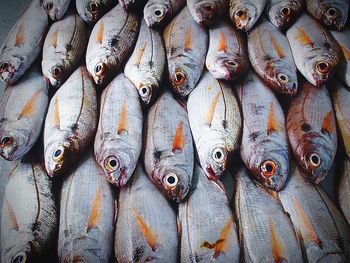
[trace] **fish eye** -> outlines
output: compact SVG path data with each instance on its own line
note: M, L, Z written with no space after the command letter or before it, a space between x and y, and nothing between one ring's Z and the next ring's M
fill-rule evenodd
M337 10L334 8L332 7L327 10L327 14L332 18L338 17L337 16Z
M316 68L317 72L321 73L322 74L326 74L330 71L330 67L329 63L324 61L321 61L316 64Z
M98 7L99 7L97 3L93 2L88 4L87 9L91 14L96 14L98 11Z
M225 65L232 68L236 68L237 66L236 62L231 60L227 60L229 61L225 61Z
M175 72L172 79L172 82L177 86L183 85L183 84L185 81L187 77L186 77L185 73L181 72L183 71L177 71L179 72Z
M260 165L260 169L264 177L270 177L274 175L277 169L277 166L275 162L271 160L267 160Z
M214 149L212 156L213 160L218 163L222 164L225 160L225 153L223 149L218 147L219 148Z
M288 7L283 7L281 10L281 16L285 18L289 17L289 16L291 12L290 8Z
M213 13L214 11L214 7L212 5L208 4L207 4L203 6L204 10L209 14Z
M117 170L119 166L119 162L118 158L114 157L115 156L111 156L109 157L105 160L105 164L104 165L106 170L111 173L111 172L115 172Z
M321 158L318 153L311 153L308 157L307 159L310 165L314 168L316 168L320 166L321 164Z
M163 180L164 186L165 186L167 190L173 190L178 184L179 180L177 175L173 173L168 173L170 174L167 174Z
M151 92L149 87L147 86L142 86L139 91L141 96L144 97L145 97L149 96L150 92Z
M247 11L244 9L238 9L235 14L235 18L237 19L241 19L242 20L246 18L247 16Z
M7 62L3 63L2 63L0 67L1 70L3 71L7 71L8 70L10 66L9 63L5 63Z
M53 67L51 71L52 75L55 79L58 79L61 75L62 71L61 67L57 66Z
M158 16L158 18L163 16L163 10L161 9L156 9L154 10L154 14L157 18Z
M27 258L26 254L22 252L21 252L17 254L11 262L12 263L22 263L26 262Z
M3 137L1 141L1 145L2 147L7 146L12 144L14 140L12 136L6 136L4 137Z
M50 11L53 7L53 3L51 2L47 3L45 6L46 10Z
M55 161L59 161L63 158L64 152L64 148L62 146L58 146L60 147L57 147L53 154L53 160Z
M95 68L95 72L97 76L101 76L104 72L106 67L106 64L104 63L98 63Z
M282 73L278 73L277 76L277 80L282 84L286 84L289 80L289 78L286 74Z

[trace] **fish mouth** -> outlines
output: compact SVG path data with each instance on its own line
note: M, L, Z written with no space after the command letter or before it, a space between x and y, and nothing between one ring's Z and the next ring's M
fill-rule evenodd
M217 181L219 179L220 175L216 174L213 168L212 169L212 165L208 164L206 167L206 174L209 180L213 181Z
M120 188L124 187L127 183L128 179L128 175L126 171L126 167L124 165L120 170L120 174L119 178L115 178L114 175L117 173L112 173L108 174L107 178L110 183L114 185L115 185Z
M8 62L2 62L0 66L0 78L1 78L3 82L7 83L10 82L15 72L15 70L14 66L10 65L12 64Z
M8 135L6 135L1 138L0 147L0 154L5 160L12 161L14 160L14 155L18 148L18 145L12 136Z
M149 85L142 83L139 88L138 90L141 98L145 104L149 104L152 98L152 95L153 85Z

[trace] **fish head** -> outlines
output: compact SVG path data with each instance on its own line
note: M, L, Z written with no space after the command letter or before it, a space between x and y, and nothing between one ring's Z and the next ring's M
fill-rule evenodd
M253 2L252 4L246 3L243 5L239 3L231 5L230 11L230 15L232 22L237 26L235 27L246 32L250 31L250 30L256 22L258 18L258 11L256 6L255 6Z
M220 12L220 7L218 1L196 1L194 4L195 15L194 18L198 24L203 25L210 25L214 22L215 22L218 17L217 17Z
M190 63L185 63L180 67L175 65L169 64L169 68L170 78L174 91L184 97L188 95L190 92L195 86L197 81L193 81L199 79L200 73L193 69L192 63L188 62ZM198 73L198 76L194 75Z
M156 90L158 85L158 81L156 79L152 78L147 78L146 80L141 82L138 88L138 91L140 96L142 100L145 104L149 104L152 99L152 95L154 95L154 91Z
M297 16L299 12L302 7L302 2L300 1L282 1L273 5L272 5L269 11L269 17L271 21L274 25L280 29L284 28L291 24L291 23L296 16Z
M47 173L50 177L55 177L67 171L75 158L77 158L73 156L79 152L74 150L72 145L67 141L54 141L48 145L45 149L45 165Z
M0 56L0 78L4 83L8 84L12 84L16 81L17 81L23 70L24 60L19 54L12 54L15 52L7 52Z
M49 82L52 87L57 88L63 84L63 83L67 78L68 77L66 73L66 67L65 63L61 60L57 59L51 59L47 61L49 63L42 63L42 70L44 78Z
M8 247L4 248L4 253L3 251L2 258L3 262L18 263L22 263L31 262L30 258L34 256L31 244L28 244L28 235L22 232L22 234L17 234L16 239L11 238L16 242L8 243Z
M119 61L117 58L114 58L110 56L108 58L105 54L100 56L93 56L96 58L92 60L87 62L87 68L92 77L93 77L94 81L97 85L101 85L107 82L112 78L113 72L115 72L118 67Z
M157 26L159 25L168 14L171 10L170 6L165 1L164 3L160 2L156 2L147 5L144 10L144 18L148 26L152 27Z
M3 158L10 161L15 160L23 156L27 151L31 147L28 147L29 140L31 136L31 131L25 127L20 127L12 128L10 123L7 125L0 126L0 153Z
M105 4L102 1L98 0L92 0L88 1L79 1L84 3L79 3L80 4L84 4L83 11L84 9L82 18L86 21L90 23L94 23L97 22L100 17L105 13L106 9L107 9ZM77 6L78 6L78 0L77 2Z
M231 57L225 56L220 56L215 60L214 65L210 65L210 71L216 79L224 79L228 80L237 79L240 75L241 77L242 73L248 68L244 65L249 65L242 60L245 58L238 57L234 59L230 56Z
M43 0L42 3L43 6L50 19L54 21L60 20L64 15L67 10L70 3L70 1L54 0Z
M346 9L339 6L338 7L336 3L332 3L331 5L328 4L320 5L319 8L316 12L316 13L320 12L319 15L321 18L322 22L330 28L331 28L335 29L339 31L343 29L347 20L348 14Z
M339 61L339 57L337 53L333 50L328 50L331 51L327 54L323 54L322 56L317 56L311 59L306 62L311 66L307 67L313 69L311 70L306 70L305 72L307 80L313 85L318 87L325 83L333 74L334 73Z

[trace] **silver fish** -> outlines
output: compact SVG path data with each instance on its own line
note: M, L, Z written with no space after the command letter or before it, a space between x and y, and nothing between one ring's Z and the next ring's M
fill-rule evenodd
M97 101L95 88L92 81L89 77L85 67L81 66L75 71L56 93L51 100L45 122L44 133L44 145L45 165L49 176L55 176L65 172L76 162L79 157L88 147L93 140L96 131L97 119Z
M136 14L132 13L133 12L126 13L119 4L100 19L95 25L90 36L86 54L86 61L87 69L93 77L96 84L102 85L107 83L117 74L118 70L128 57L137 39L140 24Z
M248 263L253 262L303 262L302 252L289 217L284 211L278 199L273 194L275 193L267 190L249 179L248 172L242 167L237 175L235 206L237 213L239 228L241 246L244 262Z
M42 166L37 162L22 160L15 170L9 176L8 182L6 186L1 217L1 262L8 263L41 262L40 260L52 248L55 241L58 224L58 212L56 208L55 199L52 190L52 183Z
M42 4L46 12L50 18L51 20L56 21L61 20L67 11L70 4L71 0L42 0Z
M193 143L186 109L175 100L171 92L167 90L163 93L155 104L151 108L148 113L144 126L144 130L143 159L145 170L151 179L162 191L168 198L181 202L186 197L191 186L193 173L194 155Z
M52 86L56 88L60 87L77 67L85 51L87 45L88 37L85 25L82 19L77 14L72 14L57 22L52 25L46 37L43 49L42 69L44 77L49 81Z
M233 152L238 149L241 143L241 136L242 122L239 105L235 96L231 88L226 83L216 80L207 70L203 75L199 83L190 95L187 103L189 120L199 160L201 165L209 179L216 180L221 176L226 169L230 158Z
M148 27L153 28L161 28L164 26L179 13L186 3L186 0L149 0L145 6L143 12L146 23Z
M334 73L339 63L341 55L341 51L339 45L331 34L319 24L310 16L307 14L303 14L287 32L286 35L288 39L293 55L296 66L302 75L312 84L319 87L327 81Z
M144 171L140 163L136 169L132 180L128 186L120 190L118 205L119 207L115 235L115 254L118 262L162 262L173 263L177 262L178 242L176 215L174 211L167 200L152 183Z
M119 0L119 2L120 6L121 6L127 11L129 11L141 6L142 6L142 4L147 0Z
M258 20L266 5L266 0L258 0L260 1L252 0L230 0L229 7L229 12L230 18L232 22L236 27L238 29L242 30L246 32L250 31Z
M78 13L82 19L86 22L90 24L94 24L95 23L107 12L114 6L115 1L113 0L76 0L76 8Z
M39 0L33 0L29 6L11 30L8 35L3 45L0 50L0 80L7 84L13 84L22 77L24 73L28 70L40 53L43 45L48 25L48 19L44 9L42 7Z
M342 212L347 220L348 224L350 224L350 161L348 157L346 157L342 162L342 169L340 175L339 182L336 190L338 201L340 207Z
M216 1L210 0L187 0L187 6L194 20L201 25L205 25L208 26L212 25L222 17L225 15L228 9L229 0L214 0Z
M32 69L18 82L12 86L8 86L5 90L4 95L0 104L0 153L3 158L10 161L15 160L20 158L30 150L39 137L44 121L49 102L48 95L48 86L40 73Z
M113 251L113 239L115 220L117 210L114 193L104 175L102 169L99 168L93 157L92 151L89 151L82 159L75 170L64 180L61 192L60 205L60 216L58 246L58 255L60 262L93 262L108 263Z
M234 80L238 78L248 70L249 63L246 39L235 29L228 23L224 21L221 21L209 28L209 47L206 59L206 66L209 71L215 78L219 79Z
M128 182L134 171L140 155L142 146L142 134L143 116L138 94L134 87L124 75L120 74L112 81L102 93L100 111L100 117L94 145L95 157L100 166L103 168L109 182L122 188Z
M196 163L194 174L194 181L193 188L186 202L179 204L179 216L181 239L181 247L180 251L181 257L181 262L239 262L240 249L237 231L230 205L224 190L217 182L211 181L206 177L204 172L200 166Z
M145 104L149 104L153 98L153 101L160 89L160 85L166 65L165 50L162 37L160 33L147 27L146 23L143 19L141 23L140 33L133 53L124 68L125 75L133 84L137 89L142 100Z
M184 7L181 11L164 30L163 36L165 43L168 66L169 78L171 81L174 92L179 94L184 97L188 95L195 87L201 76L205 63L206 54L208 46L208 35L205 29L196 23L192 18L188 8Z

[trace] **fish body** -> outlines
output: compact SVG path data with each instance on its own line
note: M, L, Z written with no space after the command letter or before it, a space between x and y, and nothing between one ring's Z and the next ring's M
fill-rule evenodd
M44 10L40 4L40 0L33 0L28 8L27 8L8 34L5 41L0 49L0 80L6 84L9 85L13 84L20 79L23 75L30 67L35 60L39 56L46 35L48 24L48 18Z
M163 36L165 44L169 76L174 92L179 94L185 98L195 87L199 80L204 68L207 49L208 47L208 35L205 29L195 22L192 18L188 8L184 7L180 13L171 21L164 31Z
M291 49L288 41L284 34L275 27L266 19L265 19L248 33L248 48L250 61L253 67L256 72L270 88L277 92L292 96L296 94L298 86L297 70L294 61Z
M72 165L76 163L82 153L86 150L93 140L96 131L97 121L97 103L95 87L86 70L85 66L81 66L74 72L55 94L51 100L45 122L44 131L44 146L45 164L48 175L53 177L66 172L70 169Z
M142 6L143 4L146 0L119 0L120 7L121 5L125 11L128 11L133 10L138 7Z
M51 20L56 21L61 20L67 11L69 7L71 0L42 0L42 5L45 10L47 14L50 18Z
M96 160L103 169L109 182L123 188L133 173L139 158L141 152L142 142L142 134L143 116L139 99L138 93L128 79L121 73L109 84L102 94L101 101L99 122L94 144L95 156Z
M148 112L144 125L144 142L143 147L144 151L142 156L146 173L159 189L170 199L180 202L185 198L189 191L191 186L193 173L194 161L194 154L193 143L186 109L177 101L173 97L171 91L165 91L151 108Z
M72 14L57 22L52 25L46 37L43 49L42 69L44 77L50 82L51 86L57 88L61 86L78 66L78 64L84 54L88 39L87 32L84 22L78 15Z
M37 140L41 132L49 102L48 95L48 86L41 74L35 70L32 69L30 72L26 73L24 77L14 85L6 87L0 106L0 153L3 158L10 161L19 159L29 151Z
M102 170L95 161L91 150L82 159L73 172L64 180L61 192L60 205L59 237L58 240L58 256L60 262L85 262L108 263L113 251L113 238L116 212L115 195L104 175Z
M165 50L161 34L157 31L147 27L146 21L142 20L139 36L135 48L124 69L125 75L133 84L136 88L142 100L145 104L149 104L153 98L154 101L156 95L159 91L160 86L166 65Z
M337 145L337 135L335 119L330 96L325 85L318 88L313 86L306 81L302 86L301 90L292 101L289 108L287 116L287 130L290 144L296 161L304 176L317 184L324 179L333 162L336 153Z
M347 221L349 225L350 223L350 161L348 157L346 157L342 162L342 169L340 174L338 186L336 190L339 206Z
M94 24L107 12L114 6L115 2L114 0L76 0L76 8L78 13L82 19L86 22L90 24Z
M206 59L206 67L213 76L218 79L235 80L245 73L248 69L249 65L248 53L245 38L234 28L228 23L224 21L221 21L209 28L209 47Z
M187 6L194 20L199 24L204 26L210 26L217 22L220 19L225 15L228 9L229 0L214 0L216 1L210 0L187 0Z
M221 82L215 79L210 73L206 71L197 86L190 95L187 103L188 113L191 129L201 166L210 180L216 180L221 176L226 169L230 158L233 152L238 149L241 143L241 134L242 122L240 110L237 100L231 88L227 83Z
M118 207L119 207L115 235L115 254L118 262L166 262L173 263L177 262L178 242L178 237L176 217L175 212L168 201L156 187L152 183L144 171L140 163L136 169L133 177L127 187L120 189Z
M305 13L289 28L286 34L291 48L296 66L302 75L312 84L318 87L328 81L335 71L340 61L341 53L339 45L331 34L310 16Z
M238 91L243 113L243 132L242 136L241 157L244 163L260 183L266 187L276 191L282 190L288 177L289 169L289 156L287 134L285 126L285 119L283 111L277 99L270 89L252 72L249 72L239 87Z
M131 12L127 13L123 9L119 4L100 19L95 25L90 36L87 48L86 57L86 61L87 69L92 76L96 84L100 85L104 85L106 84L117 75L118 70L124 63L136 42L139 30L139 20L135 14Z

